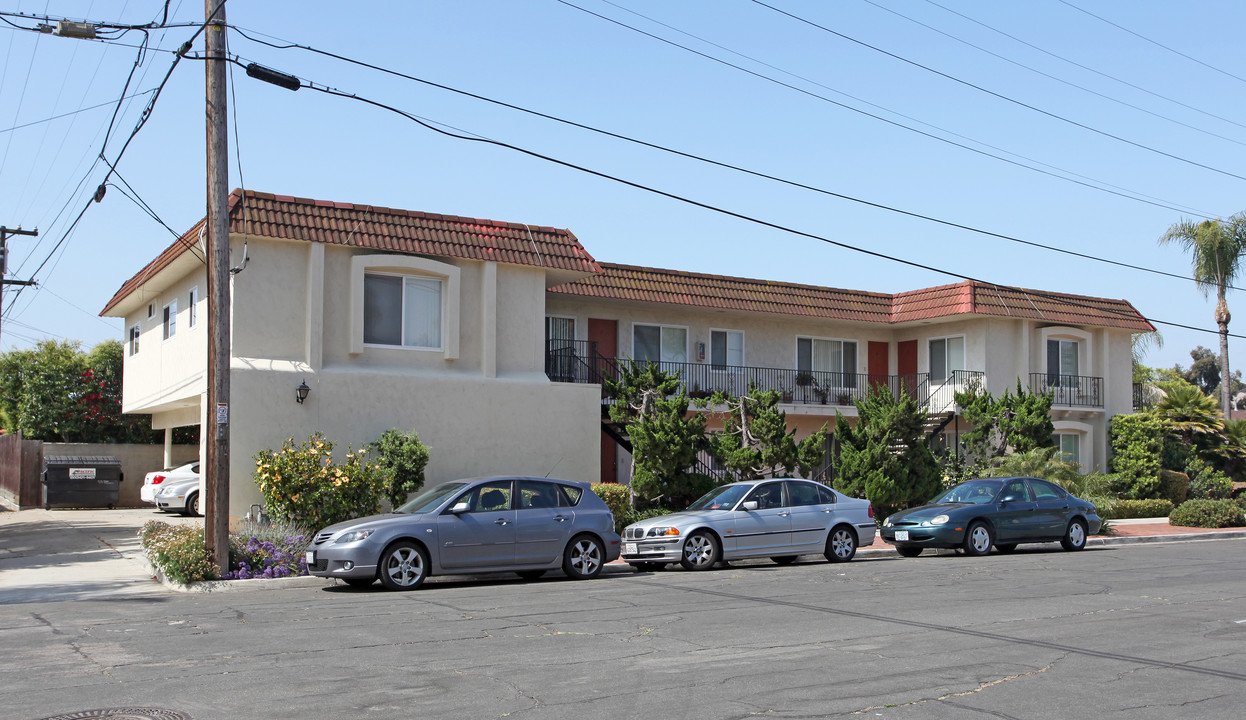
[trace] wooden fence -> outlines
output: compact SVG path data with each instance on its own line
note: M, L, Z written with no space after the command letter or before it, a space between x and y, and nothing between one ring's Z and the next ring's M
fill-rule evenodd
M43 495L40 480L43 462L43 442L35 440L24 440L19 433L0 435L0 505L13 510L38 507L42 504Z

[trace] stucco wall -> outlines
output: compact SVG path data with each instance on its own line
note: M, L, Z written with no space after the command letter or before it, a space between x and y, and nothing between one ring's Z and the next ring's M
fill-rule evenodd
M146 473L164 468L163 445L129 444L100 444L50 443L44 442L43 447L43 456L115 456L121 463L123 479L119 486L119 507L155 507L141 501L140 492ZM197 459L199 455L198 445L174 445L172 449L173 464L179 464Z
M200 268L176 281L163 291L147 295L139 308L127 314L122 340L124 344L123 383L123 413L143 412L167 403L195 397L205 389L207 334L206 272ZM163 307L177 299L176 333L167 340L163 338ZM130 355L129 329L136 324L141 328L138 354ZM192 287L197 288L196 323L192 327L189 295ZM152 305L153 315L148 318L148 304Z

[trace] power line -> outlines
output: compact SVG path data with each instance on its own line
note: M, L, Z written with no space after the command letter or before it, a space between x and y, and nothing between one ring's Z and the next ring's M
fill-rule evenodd
M1065 0L1058 0L1058 2L1123 31L1147 42L1214 71L1246 83L1246 79L1176 50L1152 39L1088 11Z
M531 115L670 154L855 203L925 221L990 237L1093 261L1181 280L1190 281L1191 277L1125 262L1113 260L1015 237L878 203L704 157L587 125L413 76L397 71L303 45L291 44L280 46L250 37L245 31L234 28L242 36L254 42L282 49L301 49L461 95Z
M879 4L873 0L862 0L863 2L960 43L993 57L1054 81L1151 116L1230 143L1246 146L1246 142L1240 141L1184 122L1144 108L1072 82L999 54L913 18Z
M1177 212L1192 212L1203 217L1210 218L1212 214L1145 199L1146 195L1135 191L1119 192L1108 188L1115 187L1103 181L1094 180L1098 185L1051 172L930 133L832 99L822 95L768 76L648 32L614 19L586 9L565 0L557 0L557 2L603 20L709 60L844 109L934 140L1012 165L1109 194ZM965 137L923 122L930 127L934 127L957 137ZM1032 162L1039 162L1018 154L1000 150ZM832 89L832 91L861 102L865 101ZM1063 169L1056 168L1061 172L1078 177L1084 177ZM970 140L986 147L999 148L974 140ZM733 51L726 50L742 57L749 57ZM795 77L801 77L785 71L778 70ZM898 113L893 113L902 117L909 117ZM1038 163L1050 167L1055 167L1045 163ZM875 107L880 107L871 103L865 103ZM688 34L680 30L675 31Z
M427 121L397 108L375 100L303 80L300 86L326 94L352 100L392 112L435 132L457 139L488 144L507 149L558 165L683 203L779 231L819 241L833 246L904 265L1020 294L1023 296L1130 318L1141 317L1148 322L1218 335L1219 331L1145 317L1138 313L1131 314L1078 302L1059 294L1037 291L985 281L965 274L866 249L699 201L546 155L501 141L479 136L470 136L442 129ZM239 58L225 58L241 66ZM1233 337L1246 339L1246 335L1229 334Z
M750 0L756 4L830 34L957 83L1056 120L1143 150L1175 160L1179 162L1237 179L1246 181L1246 176L1240 175L1192 160L1104 131L991 90L874 46L789 12L780 9L759 0Z
M924 0L932 5L982 27L1004 36L1030 48L1061 61L1139 91L1209 117L1246 129L1246 124L1218 115L1156 92L1054 53L1043 48L978 20L932 0Z

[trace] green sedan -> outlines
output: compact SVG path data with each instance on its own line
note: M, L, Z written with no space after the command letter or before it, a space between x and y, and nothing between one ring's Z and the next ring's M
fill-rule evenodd
M925 548L959 548L974 556L986 555L993 545L1001 553L1013 552L1019 543L1060 541L1065 550L1074 551L1084 549L1088 536L1098 532L1102 522L1093 504L1072 495L1052 482L1028 477L972 479L948 489L924 505L898 512L886 518L880 533L883 540L894 545L899 553L906 557L916 557Z

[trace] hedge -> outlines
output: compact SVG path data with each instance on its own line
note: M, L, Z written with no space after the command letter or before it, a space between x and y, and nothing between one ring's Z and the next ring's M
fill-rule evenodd
M1231 500L1198 499L1188 501L1174 509L1168 518L1173 526L1216 528L1246 526L1246 518L1241 505Z
M1098 510L1101 517L1107 519L1148 518L1167 517L1172 513L1175 507L1174 503L1166 499L1119 499L1114 501L1111 508L1102 507Z

